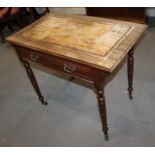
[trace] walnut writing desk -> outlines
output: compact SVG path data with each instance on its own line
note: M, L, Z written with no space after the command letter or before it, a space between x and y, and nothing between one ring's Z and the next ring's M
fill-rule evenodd
M8 37L7 41L11 43L15 48L19 58L24 65L28 76L42 104L48 104L44 100L34 75L30 66L30 63L37 63L48 67L61 72L66 73L73 77L79 78L93 84L96 91L98 101L98 105L101 118L104 135L106 140L108 140L108 130L106 114L106 109L104 93L104 82L106 77L113 72L115 68L119 65L126 55L128 55L128 85L129 96L132 100L132 94L133 64L133 48L135 44L146 29L146 25L100 18L85 16L71 15L57 14L53 14L49 13L37 21L33 23L27 27L21 30L13 35Z

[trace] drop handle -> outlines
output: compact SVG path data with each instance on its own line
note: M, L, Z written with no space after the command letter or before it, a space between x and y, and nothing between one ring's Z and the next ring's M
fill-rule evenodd
M64 71L69 73L73 73L76 69L76 67L69 64L64 64Z
M39 58L39 56L37 55L32 54L31 53L30 58L32 61L37 61Z

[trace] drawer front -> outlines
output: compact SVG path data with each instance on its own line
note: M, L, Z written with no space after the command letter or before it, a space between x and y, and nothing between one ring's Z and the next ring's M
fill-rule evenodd
M55 70L56 70L73 75L73 76L77 76L81 78L86 78L84 79L92 80L92 69L91 67L68 60L54 56L45 53L37 52L39 51L30 50L21 48L19 49L18 47L17 51L19 55L22 60L28 60L28 61L44 65L45 66L49 67Z

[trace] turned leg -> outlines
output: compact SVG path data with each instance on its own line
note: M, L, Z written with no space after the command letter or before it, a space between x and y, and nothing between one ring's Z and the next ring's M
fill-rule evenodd
M132 99L133 99L132 93L133 91L133 76L134 62L134 58L133 53L134 55L134 49L133 48L129 51L128 56L128 64L127 62L128 70L128 88L129 98Z
M95 82L94 83L94 84L96 91L98 102L98 106L100 114L100 116L102 123L102 129L104 133L105 139L107 142L108 140L108 128L107 123L106 108L106 104L104 94L103 85L102 83L98 83L97 81Z
M30 66L29 62L25 61L22 61L26 70L28 76L37 94L39 99L40 100L42 104L47 105L48 103L44 101L44 97L42 95L38 85L36 79L32 70Z

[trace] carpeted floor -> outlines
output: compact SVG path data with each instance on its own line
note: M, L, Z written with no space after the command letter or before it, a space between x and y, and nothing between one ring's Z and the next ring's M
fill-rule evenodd
M105 87L105 93L107 105L107 110L110 138L108 142L105 141L101 129L101 124L99 116L96 97L91 86L77 80L70 82L68 77L59 74L43 67L33 66L38 82L45 97L49 104L47 107L40 104L27 76L23 67L19 61L13 48L7 43L0 43L0 146L102 146L155 146L155 73L154 69L155 65L155 28L149 28L144 37L135 49L135 61L134 84L134 99L130 101L126 90L127 86L126 63L115 73L111 77L108 81Z

